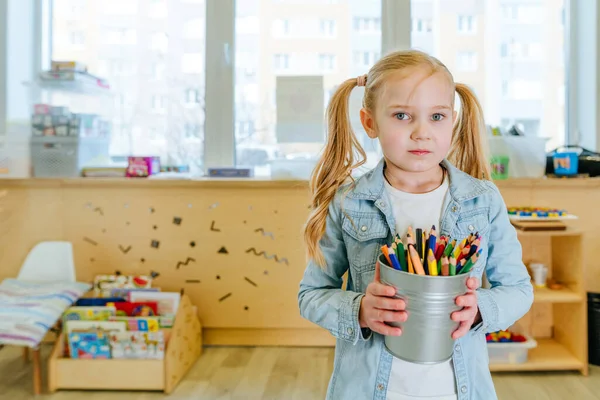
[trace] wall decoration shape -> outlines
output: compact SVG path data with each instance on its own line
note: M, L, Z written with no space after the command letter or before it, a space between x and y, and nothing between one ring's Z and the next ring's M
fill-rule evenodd
M219 297L219 302L221 302L225 300L231 296L232 295L231 291L230 293L228 293L220 298Z
M122 253L126 254L130 251L132 247L130 246L126 247L126 248L121 245L118 246Z
M191 262L195 262L196 260L194 258L188 257L185 262L179 261L176 266L176 269L179 269L182 265L186 266Z
M199 280L194 280L190 279L185 281L187 283L201 283L201 281Z
M159 248L160 242L156 240L152 240L151 243L151 247L154 248Z
M95 210L93 211L98 213L102 216L104 216L104 212L102 208L101 207L97 207L94 209Z
M229 254L229 253L225 247L221 247L218 252L220 254Z
M281 259L275 254L269 255L264 251L262 251L258 252L253 246L245 251L247 253L252 253L256 255L257 256L264 256L264 258L268 260L273 259L278 263L284 263L287 265L289 265L287 258L281 258Z
M218 207L219 203L217 202L216 202L212 204L207 208L211 209L215 209L214 208Z
M210 229L211 231L220 232L220 229L215 228L215 221L213 220L211 224L211 228Z
M196 245L195 241L191 241L189 245L191 246L189 247L193 247L192 248L196 246Z
M272 238L270 239L274 239L274 234L271 232L267 232L263 229L265 228L258 228L257 230L256 228L254 232L258 232L262 233L263 236L268 236Z
M256 287L258 286L258 285L247 277L244 277L245 281L246 281L252 285Z
M95 246L99 245L98 244L97 242L87 237L84 237L83 240Z
M174 217L173 220L173 224L177 225L181 225L182 221L182 218L178 217Z

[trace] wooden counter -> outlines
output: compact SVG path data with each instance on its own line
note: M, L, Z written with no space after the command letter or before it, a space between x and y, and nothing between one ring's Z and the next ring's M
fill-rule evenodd
M160 272L157 284L167 290L184 291L198 308L204 329L205 344L230 344L331 345L331 335L299 317L297 301L298 285L306 265L302 241L302 228L308 214L308 185L306 181L236 180L166 180L82 178L78 179L28 179L0 180L0 270L0 279L16 276L29 250L38 242L48 240L67 240L73 243L78 280L91 281L96 274L119 271L124 274ZM598 229L600 221L596 208L600 201L600 179L559 180L555 179L522 179L496 182L508 205L532 205L564 208L581 218L569 223L582 231L587 290L600 292Z

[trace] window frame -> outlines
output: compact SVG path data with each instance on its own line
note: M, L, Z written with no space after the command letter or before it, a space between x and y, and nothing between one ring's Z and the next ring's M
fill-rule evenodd
M235 118L234 89L236 0L206 1L206 15L212 15L206 20L205 47L205 105L206 109L204 129L204 169L220 166L235 166ZM600 149L600 116L597 112L584 112L584 106L589 111L591 107L600 108L600 82L598 78L600 62L600 40L595 43L581 43L576 40L586 32L599 32L600 5L586 17L583 6L570 0L565 1L565 144L588 143L589 148ZM382 54L399 49L411 48L411 1L381 0L381 44ZM39 44L32 49L32 60L40 71L50 63L52 36L52 0L35 0L36 16L39 23L35 33ZM0 127L7 125L6 99L0 99ZM0 83L6 80L7 71L0 62ZM0 57L6 57L6 46L0 45ZM590 59L594 61L593 67L583 64ZM0 41L9 40L0 31ZM477 21L473 19L474 29L477 30ZM356 22L351 21L351 30Z

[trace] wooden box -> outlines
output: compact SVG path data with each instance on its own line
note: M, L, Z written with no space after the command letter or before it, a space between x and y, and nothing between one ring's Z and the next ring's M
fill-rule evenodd
M48 367L48 388L51 393L59 389L100 390L134 390L171 392L194 364L202 351L202 336L201 325L195 309L192 305L188 296L183 294L173 328L164 330L168 339L164 360L138 359L81 360L63 357L65 343L64 334L60 335L53 348Z

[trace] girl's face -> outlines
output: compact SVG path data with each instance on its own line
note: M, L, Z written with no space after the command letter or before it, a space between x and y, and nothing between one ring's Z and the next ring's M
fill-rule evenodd
M387 161L402 171L414 173L431 171L447 156L451 144L453 123L456 117L453 107L454 101L454 89L446 74L439 72L432 74L415 68L408 71L392 74L384 84L375 103L375 110L361 110L361 120L368 135L372 138L379 138L383 153Z

